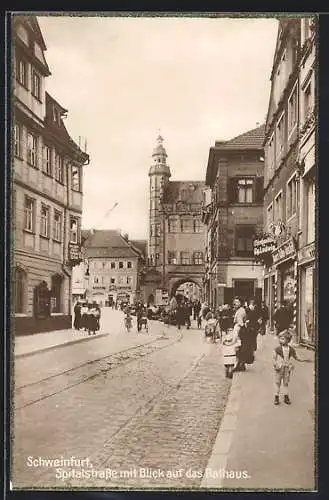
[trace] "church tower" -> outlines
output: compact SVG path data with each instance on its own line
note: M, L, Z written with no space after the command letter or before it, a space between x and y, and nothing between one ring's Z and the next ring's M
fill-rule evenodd
M162 264L162 254L161 250L162 232L161 201L163 194L164 187L169 181L170 175L171 177L170 169L166 162L167 156L166 150L163 146L163 137L159 134L157 138L157 144L152 154L153 162L148 174L150 179L149 188L149 197L150 201L149 208L149 228L148 253L150 261L150 265L157 266Z

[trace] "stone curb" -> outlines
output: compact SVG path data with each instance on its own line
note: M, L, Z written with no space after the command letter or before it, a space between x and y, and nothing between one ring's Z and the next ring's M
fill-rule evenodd
M223 488L224 475L222 473L226 468L229 456L231 445L237 425L243 380L243 373L239 372L234 374L231 389L224 413L211 455L206 466L206 470L217 471L220 477L215 477L216 474L205 475L201 483L200 488L207 488L218 489ZM258 348L258 352L262 352L264 339Z
M75 339L71 341L65 342L64 343L51 345L43 348L27 352L19 354L15 354L15 358L19 358L31 356L37 354L48 351L54 349L60 348L82 342L89 341L99 338L104 337L109 335L109 333L103 333L95 336L94 335L86 337Z

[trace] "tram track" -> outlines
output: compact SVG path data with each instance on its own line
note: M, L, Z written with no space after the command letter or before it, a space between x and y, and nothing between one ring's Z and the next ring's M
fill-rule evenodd
M154 340L110 354L86 362L61 372L50 375L42 379L15 388L15 411L21 410L27 407L84 383L115 369L144 357L152 354L157 351L167 348L181 341L184 333L180 331L177 337L164 345L163 341L169 338L163 334Z

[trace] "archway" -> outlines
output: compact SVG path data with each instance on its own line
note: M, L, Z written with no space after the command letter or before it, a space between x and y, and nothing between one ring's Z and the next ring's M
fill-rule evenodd
M171 287L171 291L170 295L173 296L179 297L179 300L186 298L192 302L198 301L202 301L202 287L198 280L188 277L176 280Z

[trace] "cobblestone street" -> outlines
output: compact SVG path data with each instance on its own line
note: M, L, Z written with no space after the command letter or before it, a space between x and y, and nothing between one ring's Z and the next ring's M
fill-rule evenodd
M220 347L204 341L200 330L178 330L156 322L152 323L149 336L132 333L128 336L120 330L121 313L108 311L108 317L103 320L115 326L116 331L108 336L19 359L15 363L16 408L15 413L13 451L13 484L15 488L44 487L58 488L169 487L198 487L201 482L201 473L207 464L223 413L231 382L224 378L220 363ZM41 464L38 458L76 460L71 466ZM78 466L77 459L90 459L86 466Z

